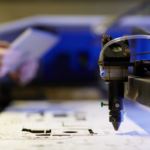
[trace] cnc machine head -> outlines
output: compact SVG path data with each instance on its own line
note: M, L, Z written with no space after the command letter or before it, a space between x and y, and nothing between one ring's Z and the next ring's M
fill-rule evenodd
M120 41L107 47L104 52L103 57L103 59L98 62L99 65L101 69L100 71L100 75L105 82L108 83L109 91L109 111L110 109L109 116L109 121L112 122L113 126L115 130L118 130L121 123L124 119L124 82L127 82L128 80L128 64L130 61L130 53L128 40L123 40L125 41ZM102 45L105 46L108 42L112 40L112 39L111 35L109 38L105 33L103 36L102 43Z

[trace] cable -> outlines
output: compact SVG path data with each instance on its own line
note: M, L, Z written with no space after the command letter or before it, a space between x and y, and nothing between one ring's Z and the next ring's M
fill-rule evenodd
M108 42L108 43L104 45L103 49L101 51L99 59L101 61L103 61L103 57L105 49L111 45L115 43L123 40L136 39L149 39L150 41L150 35L132 35L128 36L125 36L117 38Z
M123 40L136 39L149 39L150 41L150 35L129 35L131 36L126 36L120 37L110 41L106 44L104 46L100 53L99 60L102 61L103 61L103 59L104 53L106 48L115 43ZM100 66L100 72L103 72L103 68L104 67Z

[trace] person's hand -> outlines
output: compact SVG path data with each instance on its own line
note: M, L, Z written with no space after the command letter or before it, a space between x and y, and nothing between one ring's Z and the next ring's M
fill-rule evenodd
M13 80L22 85L24 85L30 82L35 76L38 69L38 62L35 60L31 58L28 58L26 61L19 66L19 69L9 73L9 75ZM22 54L21 51L13 51L9 49L9 43L4 41L0 41L0 77L2 77L6 75L7 71L9 68L13 68L14 66L18 61L19 57L21 57Z
M30 58L23 63L21 65L17 71L9 73L9 76L15 81L21 85L25 85L29 83L36 75L37 69L38 71L38 66L39 66L37 61L33 59Z

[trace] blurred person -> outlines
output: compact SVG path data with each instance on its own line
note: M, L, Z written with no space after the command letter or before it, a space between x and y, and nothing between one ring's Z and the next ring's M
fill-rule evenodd
M24 86L28 84L36 75L36 73L38 69L38 64L37 60L31 59L33 58L28 58L25 62L20 65L17 70L14 71L6 74L7 67L8 68L13 68L14 66L18 61L19 57L21 57L21 50L19 51L15 51L11 49L10 48L10 44L6 41L0 41L0 111L1 111L11 102L12 98L12 89L16 86Z
M8 73L8 76L16 83L20 85L25 85L29 83L36 75L36 73L38 69L38 62L32 58L28 58L25 62L21 64L17 70L12 72ZM19 51L14 51L10 49L10 44L6 41L0 41L0 76L2 79L5 75L5 70L8 68L13 68L14 65L17 61L20 56L21 58L21 50Z

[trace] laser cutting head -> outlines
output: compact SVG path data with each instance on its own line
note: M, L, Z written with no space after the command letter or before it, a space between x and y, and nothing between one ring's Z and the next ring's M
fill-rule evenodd
M98 63L101 68L100 76L101 76L104 81L108 83L109 89L109 111L110 109L109 116L109 121L112 122L113 126L115 130L118 130L121 123L124 119L123 111L124 107L123 101L124 99L124 82L127 82L128 80L128 66L124 64L130 62L130 55L129 44L127 40L123 40L125 41L120 41L111 45L106 48L104 53L103 55L103 59L98 62L100 63ZM103 35L102 44L103 46L107 43L112 40L112 36L108 37L105 33L105 35Z

